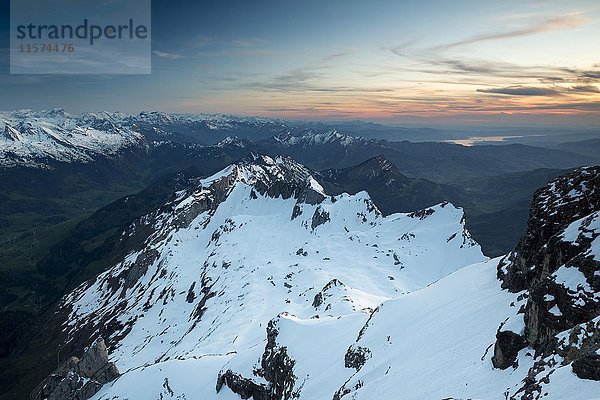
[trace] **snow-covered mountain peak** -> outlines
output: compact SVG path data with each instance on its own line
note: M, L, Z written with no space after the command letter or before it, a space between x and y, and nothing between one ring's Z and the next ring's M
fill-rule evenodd
M236 136L227 136L227 137L220 141L215 145L218 147L225 148L230 147L245 148L251 145L253 143L247 139L243 139Z
M266 155L252 154L209 178L202 180L203 185L213 184L214 182L227 180L232 188L237 182L252 187L251 196L256 197L257 193L274 198L281 197L285 199L292 197L300 201L312 204L319 203L327 196L323 189L307 168L289 157L282 156L272 157Z
M139 121L154 124L158 124L169 123L173 122L173 117L168 114L156 111L142 111L136 116L130 118L134 121Z
M365 192L328 196L306 167L289 158L253 155L207 178L194 180L188 188L175 193L172 201L132 223L115 246L129 251L109 270L76 289L63 300L60 312L65 314L64 328L71 339L103 337L107 342L110 358L124 375L98 392L95 399L159 398L164 389L180 396L206 398L234 398L236 376L261 390L279 392L283 385L307 398L332 398L351 372L343 367L344 354L372 313L382 302L424 287L466 265L487 259L462 225L463 211L445 203L420 212L382 216ZM288 353L279 346L282 341L295 340L302 344L303 337L316 345L326 366L336 359L343 360L326 386L318 374L309 373L305 357L290 347ZM289 371L296 379L280 381L280 375L292 364L295 356L299 363ZM182 376L180 368L199 372Z
M12 141L21 141L22 139L22 134L16 129L7 124L4 125L4 130L1 137L2 139Z
M275 136L274 139L285 147L296 146L294 145L309 146L331 144L340 144L343 146L347 146L359 141L363 141L366 139L345 135L334 129L326 131L317 131L313 129L309 129L300 133L294 133L287 131L281 133Z
M74 116L66 113L60 109L36 112L29 110L23 110L0 114L3 133L0 137L0 167L26 166L33 167L47 167L53 162L90 162L99 157L109 157L117 154L123 149L134 146L139 146L143 139L141 134L119 124L116 117L106 114L83 114L79 116Z

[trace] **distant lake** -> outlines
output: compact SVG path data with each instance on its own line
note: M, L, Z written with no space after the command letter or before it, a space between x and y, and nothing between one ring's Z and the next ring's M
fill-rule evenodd
M513 135L509 136L474 136L464 139L459 139L445 140L444 142L459 144L465 146L469 147L479 143L494 142L503 142L507 139L511 139L522 138L522 135Z

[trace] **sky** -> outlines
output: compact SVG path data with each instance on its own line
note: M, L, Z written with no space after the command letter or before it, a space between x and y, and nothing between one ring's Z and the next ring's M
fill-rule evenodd
M506 0L500 1L470 0L368 1L338 0L171 1L152 1L152 73L145 75L10 75L8 54L10 29L9 0L0 0L0 110L60 108L70 112L103 111L138 112L144 110L190 113L219 113L264 116L291 119L331 120L357 119L397 124L444 125L547 125L598 126L600 121L600 0Z

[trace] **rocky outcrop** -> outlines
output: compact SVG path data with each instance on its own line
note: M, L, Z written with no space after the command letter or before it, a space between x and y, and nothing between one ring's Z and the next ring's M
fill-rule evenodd
M270 321L267 327L267 341L261 362L261 369L257 371L259 375L265 378L270 384L269 395L268 399L276 400L287 400L299 398L299 392L294 390L296 378L293 370L295 362L287 353L287 347L277 345L277 337L279 333L277 326L278 319Z
M358 372L370 357L371 359L371 353L369 349L364 347L358 346L354 346L349 347L345 355L344 364L346 368L354 368Z
M600 380L600 355L593 353L584 354L574 361L572 365L573 371L579 378L583 379Z
M330 221L330 217L328 212L324 210L319 207L315 211L312 218L311 227L313 230L320 225L322 225Z
M496 338L497 338L494 350L494 355L492 358L492 362L495 368L505 369L516 363L516 358L519 351L525 347L526 347L527 343L524 337L511 331L498 331Z
M21 140L21 134L16 129L12 127L7 124L5 124L5 128L3 132L0 136L1 138L6 139L10 141L17 141Z
M228 369L226 372L219 374L216 387L216 392L219 393L224 385L230 388L232 392L238 394L242 399L265 400L270 400L269 391L266 386L256 383L250 379L245 378L239 375Z
M600 315L600 258L597 241L600 236L600 167L584 167L557 179L535 193L531 208L527 231L514 250L499 263L498 276L504 289L528 297L523 311L524 332L513 332L499 329L495 345L493 361L495 367L504 369L515 364L518 352L527 345L535 351L536 361L522 390L526 397L538 390L542 378L548 380L548 374L540 378L541 371L556 362L552 355L562 357L563 366L572 362L573 371L580 377L586 379L600 379L599 371L600 366L596 352L600 347L600 340L590 340L585 344L559 337L559 334L568 336L582 325L586 325L589 336L597 336L597 324L588 324Z
M288 400L301 398L298 390L295 390L296 377L293 370L295 362L288 354L286 346L281 346L277 344L277 337L279 333L277 326L278 318L270 321L267 327L267 343L263 354L261 360L260 368L255 370L254 374L265 379L268 383L268 386L258 384L249 378L246 378L229 370L219 374L216 387L217 393L222 389L224 384L243 399L248 399L251 397L255 400Z
M321 203L325 198L324 194L314 188L314 184L318 184L311 177L311 173L307 168L288 157L280 157L272 158L268 156L255 155L239 162L239 165L243 167L249 165L256 170L259 168L263 171L257 174L257 179L253 183L253 187L262 195L275 198L281 197L285 199L294 198L299 202L313 205Z
M103 385L114 380L120 375L115 363L109 362L107 349L103 339L99 337L84 354L82 358L71 357L40 384L32 394L31 398L34 400L85 400L90 398L100 390Z
M122 284L122 288L120 296L122 298L124 298L127 290L135 286L139 280L147 271L149 266L153 264L159 257L160 255L157 250L153 249L146 249L139 254L134 263L132 263L127 271L127 276Z

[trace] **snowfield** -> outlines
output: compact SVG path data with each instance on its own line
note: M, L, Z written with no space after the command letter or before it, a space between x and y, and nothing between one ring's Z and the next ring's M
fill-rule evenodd
M147 216L144 223L154 228L143 249L133 253L93 281L84 284L64 299L62 307L71 311L64 329L72 335L82 331L106 335L111 357L123 375L103 387L93 399L240 399L226 384L216 392L217 378L227 370L264 388L271 385L260 365L270 351L282 351L294 375L286 382L287 398L316 399L503 399L515 393L533 363L533 356L527 347L519 353L518 367L500 371L491 366L496 331L512 316L511 326L523 325L514 316L520 305L515 294L501 290L496 274L497 260L487 260L463 226L463 212L447 202L416 213L382 216L364 191L355 195L327 196L307 169L289 159L260 157L252 163L236 164L201 182L192 190L179 192L170 207ZM557 368L546 389L546 399L589 399L600 396L600 382L579 380L568 366ZM297 186L294 195L274 194L268 190L291 181Z

